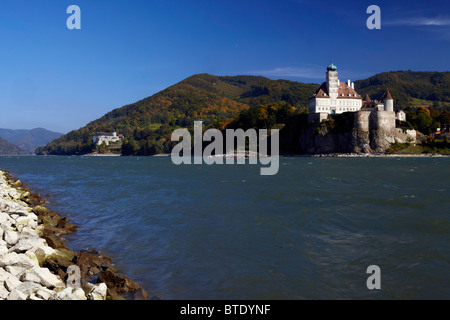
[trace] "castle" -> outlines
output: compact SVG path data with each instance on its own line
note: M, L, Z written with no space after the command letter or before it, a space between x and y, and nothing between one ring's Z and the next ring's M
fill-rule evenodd
M339 81L337 67L332 63L327 67L326 80L317 90L309 100L309 112L312 113L339 114L345 112L354 112L362 110L371 111L385 111L394 112L394 101L388 89L383 97L382 101L372 101L368 95L363 98L358 94L354 88L354 83L348 80L347 83ZM403 117L403 111L401 115L396 117Z
M93 143L97 145L102 145L100 144L104 143L107 145L109 145L109 143L112 143L120 141L122 138L123 140L123 135L117 135L117 133L116 132L108 133L102 132L98 132L93 138Z
M406 121L406 117L403 111L394 112L394 101L389 91L385 92L381 101L372 101L368 95L363 98L358 94L354 87L354 83L349 80L346 82L339 82L337 67L332 63L327 67L326 80L309 99L309 106L308 123L314 126L319 124L324 120L332 118L334 114L340 114L348 112L354 114L354 118L353 128L361 134L366 134L371 137L375 134L383 137L383 142L378 144L384 144L383 148L387 147L389 143L400 142L416 142L416 138L417 134L415 130L403 130L396 127L396 120L402 121ZM364 147L361 151L371 149Z

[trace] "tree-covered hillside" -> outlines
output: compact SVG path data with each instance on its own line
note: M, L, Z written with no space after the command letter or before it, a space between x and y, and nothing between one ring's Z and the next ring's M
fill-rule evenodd
M125 136L121 149L123 155L149 155L171 151L170 134L177 128L183 127L192 128L195 120L203 120L205 127L214 127L222 129L231 126L255 124L259 126L270 127L278 121L288 123L288 118L307 111L308 101L319 85L315 84L307 84L285 80L272 80L264 77L252 76L215 76L207 74L196 74L152 96L110 112L99 119L78 130L73 131L37 150L37 154L69 155L89 153L96 149L91 140L97 132L116 132ZM396 107L407 108L420 102L425 101L437 111L424 120L422 115L416 116L413 109L407 111L411 127L418 128L424 127L428 131L439 125L443 126L450 106L450 72L425 72L399 71L378 74L367 79L355 81L355 89L362 95L369 94L372 99L381 99L385 91L389 89L394 99Z
M297 109L306 108L309 97L316 91L317 85L283 80L271 80L263 77L247 76L226 76L222 77L205 74L199 74L190 77L152 96L137 102L112 111L101 118L90 123L81 129L73 131L62 137L37 150L37 154L68 155L90 153L93 149L92 138L98 132L109 132L116 131L125 136L123 143L123 150L125 154L138 154L145 155L171 151L168 140L174 129L181 127L192 127L195 120L203 120L206 126L228 119L232 119L241 111L253 106L271 103L288 103Z
M397 106L403 108L413 105L415 99L419 99L434 102L441 102L441 105L450 105L450 72L426 72L404 71L397 71L395 72L387 72L378 74L364 80L355 81L355 88L361 96L368 94L373 99L380 100L386 89L389 89L394 99Z

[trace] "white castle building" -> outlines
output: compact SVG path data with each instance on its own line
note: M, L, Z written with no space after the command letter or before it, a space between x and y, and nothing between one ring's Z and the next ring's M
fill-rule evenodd
M320 118L326 118L326 114L339 114L345 112L356 112L362 110L394 111L394 103L389 91L386 92L381 102L375 101L371 101L367 94L364 101L354 88L354 83L349 80L345 83L339 81L337 67L332 63L327 67L326 78L326 82L323 83L309 100L309 110L310 114L318 113L322 114Z
M97 145L101 145L102 143L106 143L104 144L109 145L109 143L116 142L120 141L123 137L122 135L117 135L117 133L115 132L109 133L99 132L93 138L93 142Z
M397 125L396 120L403 121L407 120L404 111L394 112L394 101L388 89L380 101L374 100L372 101L367 94L363 100L354 88L354 83L349 81L345 83L339 81L337 67L332 63L327 67L326 80L316 91L309 100L309 106L308 123L313 126L319 125L322 121L333 118L332 114L350 113L346 119L351 121L353 115L353 120L352 133L355 129L357 139L352 141L357 144L349 148L354 152L384 152L389 148L391 143L399 142L403 143L408 142L416 142L417 134L416 130L405 130L396 127ZM315 152L315 146L309 146L311 152Z

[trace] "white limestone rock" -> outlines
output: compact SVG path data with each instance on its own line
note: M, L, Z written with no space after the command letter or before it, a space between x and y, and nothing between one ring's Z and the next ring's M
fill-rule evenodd
M17 266L5 266L4 269L11 274L18 278L20 278L20 277L27 269L23 267Z
M4 235L3 237L5 242L10 246L11 246L15 245L18 241L19 240L19 236L18 232L11 230L5 230Z
M38 296L34 293L30 295L29 295L27 299L30 300L36 301L40 301L44 300L44 299L37 297Z
M17 290L12 290L14 291L11 291L7 299L8 300L16 300L14 301L21 300L27 300L27 295Z
M19 279L23 282L31 282L40 283L41 281L41 279L35 272L31 271L26 271L20 275Z
M14 266L23 267L27 269L29 269L35 266L35 264L29 257L24 254L18 254L15 252L11 252L9 253L4 255L0 257L0 267L9 266Z
M2 282L0 282L0 300L4 300L7 299L8 295L9 295L9 291L5 288Z
M6 279L11 276L11 274L3 269L4 268L0 268L0 283L2 283L3 284Z
M28 296L36 292L42 287L40 284L33 282L23 282L16 287L15 286L15 290L19 291L23 293Z
M36 292L36 297L40 298L44 300L48 300L53 296L57 293L56 292L47 288L43 287Z
M22 217L18 217L15 221L16 228L17 227L21 225L26 225L32 221L33 221L32 218L31 218L27 216L20 216Z
M30 271L30 272L39 278L42 285L50 289L57 288L63 288L65 287L65 283L57 276L51 273L49 269L47 268L39 268L37 267L31 270Z
M0 209L0 227L3 228L7 226L11 226L13 222L12 218L6 213L4 212Z
M8 193L8 194L12 199L17 200L20 198L20 194L18 193L16 189L11 189Z
M6 245L1 245L0 243L0 256L2 256L6 254L7 252L8 254L8 249Z
M4 286L7 290L11 292L18 286L22 283L20 280L15 277L16 276L11 275L11 276L7 278L4 282Z
M35 254L32 250L30 250L24 253L24 255L28 257L33 264L33 266L27 269L29 269L33 267L40 267L39 261Z
M52 296L52 299L57 300L76 300L72 293L72 288L70 287L68 287L66 288Z
M14 246L10 248L10 251L14 251L18 253L24 252L32 249L36 249L35 250L46 243L44 239L38 238L31 239L27 238L23 239L22 237Z
M88 300L106 300L107 291L107 287L105 283L99 283L101 284L96 284L92 291L87 295Z
M84 291L82 290L84 289L79 288L72 290L72 295L78 299L76 300L87 300L87 298Z

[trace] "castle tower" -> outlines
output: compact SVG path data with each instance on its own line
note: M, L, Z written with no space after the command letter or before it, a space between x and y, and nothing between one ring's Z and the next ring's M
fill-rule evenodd
M394 111L394 104L393 99L389 91L390 90L387 90L384 97L384 111Z
M337 68L331 61L331 64L327 67L326 78L326 82L327 90L331 99L336 99L338 96L338 92L339 84Z

